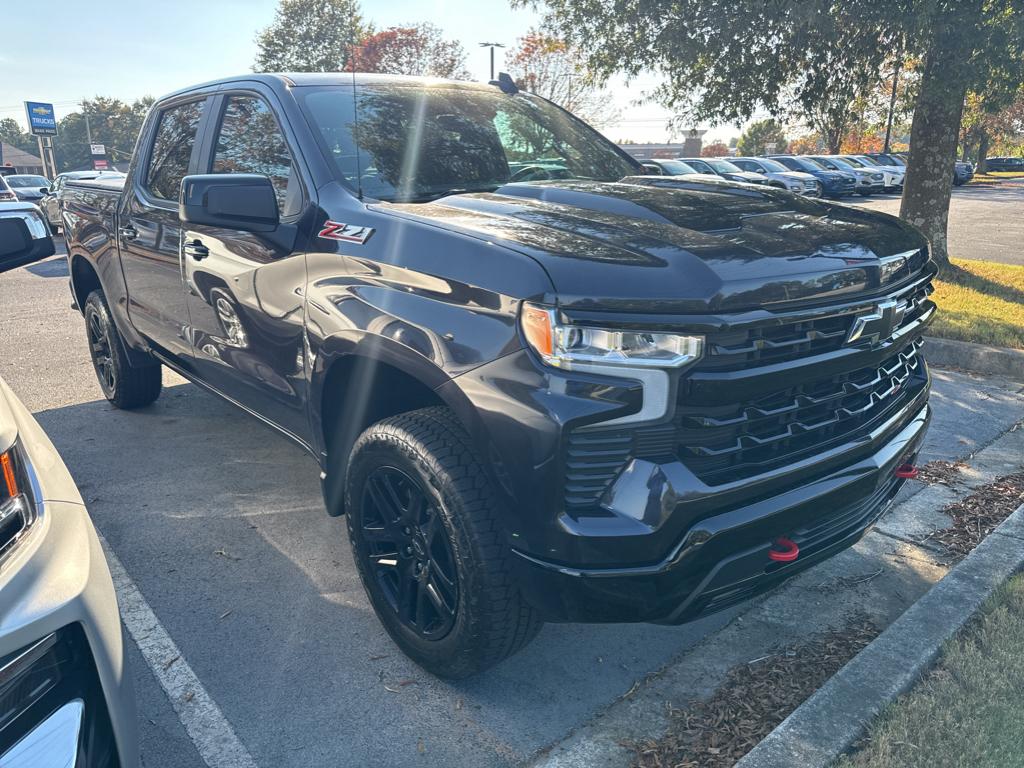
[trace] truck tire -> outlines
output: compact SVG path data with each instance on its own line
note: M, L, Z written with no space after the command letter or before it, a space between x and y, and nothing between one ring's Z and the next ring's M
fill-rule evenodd
M146 365L135 365L130 361L123 342L112 317L102 290L94 290L87 297L83 311L92 362L103 394L117 408L129 410L149 405L160 396L162 384L162 367L156 360Z
M472 448L467 434L447 408L431 407L384 419L365 430L352 448L345 486L348 531L355 560L367 595L384 627L403 652L427 671L446 679L466 678L498 663L531 642L542 626L533 608L522 599L512 572L512 555L500 524L498 499Z

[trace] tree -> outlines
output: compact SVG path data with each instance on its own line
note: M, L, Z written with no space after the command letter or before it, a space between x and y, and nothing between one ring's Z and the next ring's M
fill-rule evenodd
M723 157L729 155L729 149L726 144L720 141L716 141L706 146L702 147L701 154L702 157Z
M458 79L470 79L466 67L466 54L460 42L444 39L439 28L429 23L394 27L363 37L348 68L356 71L425 76Z
M38 154L38 147L36 138L30 134L23 132L21 126L18 121L12 118L5 118L0 121L0 141L32 154Z
M1019 86L1024 80L1024 0L849 0L839 3L828 0L736 0L727 4L693 0L675 0L670 4L633 0L545 0L547 26L585 53L589 69L602 79L620 72L632 77L653 70L666 77L654 97L690 121L735 122L746 120L759 108L778 116L789 92L805 110L824 109L835 122L842 116L827 105L849 103L887 72L893 50L922 59L911 128L910 157L901 211L902 218L919 227L931 242L933 254L943 267L948 265L946 235L953 166L964 97L971 85L996 79ZM536 0L512 0L519 5L536 4Z
M91 156L84 112L88 112L90 133L93 143L103 144L109 159L123 168L127 165L132 155L137 137L146 116L154 101L152 97L145 97L130 104L111 98L98 96L83 102L83 111L72 112L59 121L58 135L54 140L54 153L57 166L60 172L91 167Z
M620 115L606 91L596 86L579 51L570 47L565 41L533 28L505 53L505 66L520 88L552 101L597 127L604 127L616 121Z
M255 72L332 72L343 71L349 62L353 48L371 31L364 23L358 0L280 0L273 22L259 33L256 40L259 49L254 67Z
M817 132L799 137L790 141L789 148L789 152L796 155L807 154L820 154L824 152L824 142L821 136Z
M739 155L748 156L759 156L775 152L786 153L788 144L784 130L780 124L774 119L767 119L754 122L749 125L738 140L736 147ZM768 143L772 145L771 150L767 148Z

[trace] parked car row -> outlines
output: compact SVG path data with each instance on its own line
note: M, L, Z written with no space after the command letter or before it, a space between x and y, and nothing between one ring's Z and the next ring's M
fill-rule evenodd
M902 191L905 172L905 162L888 157L863 155L775 155L768 157L692 158L680 158L672 160L650 160L645 163L645 169L657 175L700 175L737 182L772 186L805 196L838 198L854 194L867 195L885 192L898 193Z
M684 158L669 160L648 160L644 164L648 171L660 175L698 174L709 179L725 179L730 181L769 185L807 196L839 198L855 194L866 196L879 193L901 193L907 166L905 156L895 153L874 152L861 154L827 155L773 155L766 157ZM992 158L988 160L990 170L1024 170L1024 158ZM957 187L973 179L975 168L971 162L956 161L953 182Z

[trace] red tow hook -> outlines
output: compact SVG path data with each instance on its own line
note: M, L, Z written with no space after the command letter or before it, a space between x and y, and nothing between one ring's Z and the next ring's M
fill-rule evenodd
M799 555L799 546L787 537L779 537L773 543L772 548L768 551L768 556L771 560L779 562L790 562L795 560Z
M894 472L896 477L902 479L914 479L918 477L919 471L917 467L912 464L906 463L897 467Z

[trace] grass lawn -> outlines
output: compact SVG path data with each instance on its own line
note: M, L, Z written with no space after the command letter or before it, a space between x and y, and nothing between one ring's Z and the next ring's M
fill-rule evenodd
M985 605L973 624L947 645L937 666L908 693L888 708L870 730L868 740L861 750L840 760L835 768L1007 768L1024 765L1024 577L1017 576L1006 585Z
M931 298L937 303L939 311L929 333L934 336L997 346L1024 349L1024 267L983 261L952 259L954 269L939 276L935 282L935 292Z
M985 183L998 182L1003 180L1024 179L1024 173L1017 171L995 171L993 172L987 172L983 174L977 174L967 183Z

